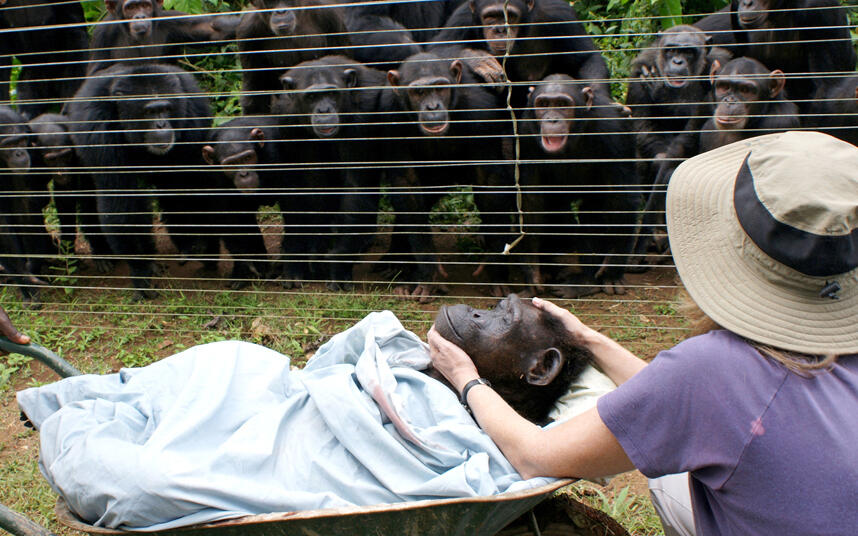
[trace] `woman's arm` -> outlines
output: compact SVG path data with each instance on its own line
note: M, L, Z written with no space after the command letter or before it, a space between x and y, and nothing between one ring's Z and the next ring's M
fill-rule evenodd
M615 438L602 421L595 408L547 430L542 429L523 418L514 410L491 388L483 385L477 385L469 390L467 401L479 425L495 442L516 470L525 478L540 476L593 478L617 473L633 469L633 465ZM442 373L459 393L467 382L480 376L469 356L457 346L440 336L433 328L427 335L434 367Z

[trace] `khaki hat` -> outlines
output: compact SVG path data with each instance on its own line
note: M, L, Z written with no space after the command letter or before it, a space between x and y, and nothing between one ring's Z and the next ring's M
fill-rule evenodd
M672 175L667 192L666 217L671 250L682 282L701 310L721 326L751 340L787 350L811 354L848 354L858 352L858 147L822 133L791 131L752 138L715 149L683 162Z

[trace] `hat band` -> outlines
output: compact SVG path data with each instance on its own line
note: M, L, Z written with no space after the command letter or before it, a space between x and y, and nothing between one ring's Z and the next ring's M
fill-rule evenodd
M806 275L817 277L831 276L848 272L858 266L858 229L853 229L851 233L843 235L819 235L796 228L779 221L772 215L757 195L752 174L748 164L749 154L743 162L736 179L734 190L734 204L737 217L745 232L760 250L779 262Z

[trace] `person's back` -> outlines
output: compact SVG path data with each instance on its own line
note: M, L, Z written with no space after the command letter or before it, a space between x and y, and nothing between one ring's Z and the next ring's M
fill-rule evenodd
M858 428L853 414L858 404L858 357L844 355L828 369L800 374L761 354L745 340L726 330L716 330L690 339L658 355L652 363L624 384L623 388L600 399L599 411L609 428L624 430L625 437L633 439L634 447L627 452L638 468L647 476L691 471L692 500L698 535L727 534L739 535L756 534L842 534L837 527L858 525ZM634 418L624 418L613 408L636 399L647 403L635 407ZM669 385L670 389L654 389L653 385Z

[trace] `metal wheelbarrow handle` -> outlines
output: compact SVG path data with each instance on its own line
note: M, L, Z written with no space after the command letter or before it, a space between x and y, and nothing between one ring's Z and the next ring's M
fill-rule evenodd
M33 358L41 362L53 370L63 378L71 376L81 375L82 373L62 358L50 350L40 345L33 343L23 345L12 342L8 338L0 336L0 350L11 353L15 353L25 355Z

